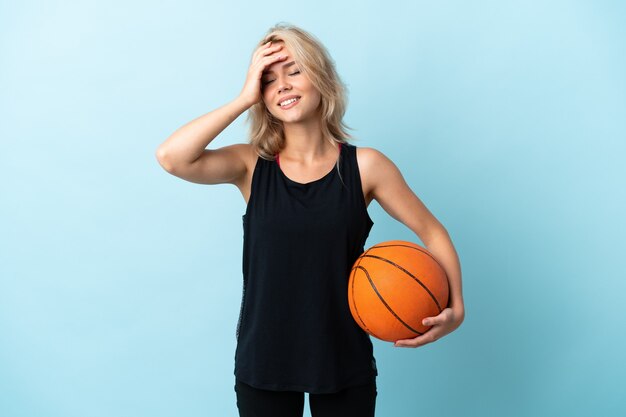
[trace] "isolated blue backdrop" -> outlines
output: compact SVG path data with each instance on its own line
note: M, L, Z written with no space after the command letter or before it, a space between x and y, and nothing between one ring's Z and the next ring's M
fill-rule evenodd
M0 3L0 275L0 415L10 417L236 416L233 369L236 323L241 300L242 196L233 185L208 186L189 183L167 174L155 160L155 148L181 125L234 99L242 88L253 48L269 26L282 20L312 31L328 48L349 90L349 108L345 120L362 146L378 148L397 164L414 191L448 229L461 259L467 317L460 329L435 343L419 349L402 349L374 339L379 369L378 416L626 416L623 383L626 373L624 240L626 136L626 6L620 1L380 1L376 2L30 1ZM390 217L375 202L368 208L375 224L365 247L390 239L419 240L410 230ZM243 114L208 147L213 148L247 140Z

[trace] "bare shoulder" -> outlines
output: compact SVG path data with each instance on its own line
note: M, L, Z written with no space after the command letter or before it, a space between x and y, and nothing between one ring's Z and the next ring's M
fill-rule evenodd
M375 193L377 184L378 184L382 174L381 170L387 170L395 168L395 166L391 160L380 151L371 147L357 147L357 161L359 168L364 196L368 205L376 196Z
M357 153L357 157L361 172L362 180L369 193L371 198L376 200L380 205L390 216L404 224L417 234L424 243L428 242L435 231L444 229L441 224L412 190L396 165L386 156L381 152L372 148L360 148Z
M387 188L393 183L404 182L402 175L393 161L382 152L374 148L368 147L357 147L357 161L360 171L364 194L368 203L373 199L379 200L380 194L382 189L381 185L385 183Z
M380 163L384 159L388 159L383 153L378 150L371 147L357 147L357 157L360 170L361 169L367 169L372 167L370 166Z

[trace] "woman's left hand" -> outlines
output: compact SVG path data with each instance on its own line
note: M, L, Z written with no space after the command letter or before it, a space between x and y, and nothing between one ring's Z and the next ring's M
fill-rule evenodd
M427 332L415 338L399 340L394 343L394 347L409 347L413 348L422 346L426 344L431 343L450 333L460 326L464 318L464 313L461 311L456 311L448 307L443 310L438 316L423 318L422 324L426 326L432 326Z

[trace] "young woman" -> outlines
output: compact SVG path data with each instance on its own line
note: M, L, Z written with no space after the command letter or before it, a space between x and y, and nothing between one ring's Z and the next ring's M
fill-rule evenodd
M417 347L432 342L455 330L464 319L460 266L456 252L446 230L410 189L394 163L376 149L354 146L342 120L345 110L345 88L325 47L312 35L293 25L279 24L270 29L254 51L243 88L235 100L186 124L173 133L157 150L158 161L169 173L191 182L209 184L231 183L239 187L247 206L243 219L243 295L236 335L235 388L240 416L303 416L304 392L308 392L312 416L374 416L376 397L376 363L369 335L358 327L350 313L347 296L347 286L350 269L361 252L373 223L366 208L374 198L388 214L412 229L446 271L450 286L450 305L437 316L425 319L424 325L433 325L427 333L413 339L397 341L394 346ZM206 150L209 143L247 109L250 122L250 142Z

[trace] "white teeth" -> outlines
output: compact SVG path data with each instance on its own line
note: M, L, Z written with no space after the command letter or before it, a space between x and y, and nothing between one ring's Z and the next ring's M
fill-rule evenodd
M300 98L294 98L287 100L280 103L280 106L285 106L290 104L298 100Z

